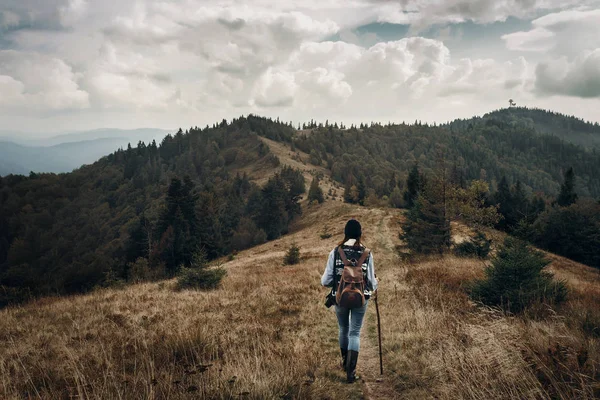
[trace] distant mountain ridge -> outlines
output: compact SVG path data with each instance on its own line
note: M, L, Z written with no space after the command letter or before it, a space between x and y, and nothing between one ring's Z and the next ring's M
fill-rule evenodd
M600 125L598 122L592 123L577 117L556 112L537 108L517 107L511 107L493 111L484 115L483 117L464 120L457 120L452 123L460 122L491 121L501 121L511 125L528 127L533 129L542 134L544 134L556 136L568 142L590 149L600 149Z
M101 129L91 131L60 135L45 139L20 139L10 135L0 138L0 176L5 176L9 174L27 174L31 171L36 172L49 172L60 173L69 172L86 164L90 164L122 147L124 148L130 143L134 148L140 140L147 144L155 140L159 142L169 132L165 130L144 128L135 130Z

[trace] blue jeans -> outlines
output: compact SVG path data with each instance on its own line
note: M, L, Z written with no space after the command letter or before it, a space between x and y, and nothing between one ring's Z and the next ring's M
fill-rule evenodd
M364 318L367 309L368 301L366 301L364 306L360 308L351 309L335 306L335 311L337 316L339 328L339 340L340 348L343 349L352 350L358 352L360 349L360 333Z

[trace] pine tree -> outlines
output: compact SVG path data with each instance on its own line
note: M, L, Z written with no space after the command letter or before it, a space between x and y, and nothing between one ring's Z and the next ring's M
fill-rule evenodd
M404 199L406 203L406 207L410 208L414 205L415 201L419 195L422 190L424 185L423 178L419 171L418 166L415 164L409 173L406 184L407 188L404 193Z
M194 185L189 177L185 177L183 183L177 178L172 179L163 208L161 212L157 226L157 236L159 240L159 245L156 249L157 255L166 265L168 273L172 274L178 270L181 265L189 265L200 244L200 235L198 229L198 220L195 209L197 198L192 192Z
M219 218L219 203L217 195L211 191L204 191L199 194L198 203L196 207L196 211L198 222L198 232L200 239L200 243L203 250L208 258L212 259L222 255L223 249L223 244L222 227Z
M386 191L388 195L392 195L391 194L396 186L396 181L397 181L395 172L393 172L393 173L389 180L387 184Z
M317 177L315 177L312 182L308 193L308 198L309 202L316 201L320 204L324 202L324 197L323 192L319 185L319 181Z
M407 215L407 220L402 227L404 231L402 238L406 241L408 248L415 252L424 254L443 253L449 249L451 242L451 232L449 214L450 187L448 182L447 169L443 151L439 152L437 158L437 168L431 179L426 182L415 167L412 172L413 178L417 176L418 180L414 179L411 184L414 191L415 187L419 190L417 197Z
M564 207L568 206L576 202L578 198L578 196L574 189L575 185L575 176L572 166L564 173L564 181L561 186L559 195L556 202L559 206Z
M303 174L298 170L288 166L284 166L279 174L284 184L286 190L285 205L285 209L288 214L288 223L296 216L302 214L302 210L299 202L301 197L306 191L305 182Z
M427 254L442 253L449 248L451 236L450 224L446 216L444 203L434 203L421 193L414 202L413 206L406 215L406 220L402 227L403 232L400 237L405 241L407 246L411 251L422 254Z
M527 217L529 210L529 201L520 180L517 181L512 191L512 208L511 213L509 216L509 221L512 227L516 227L521 220Z
M358 186L357 184L358 194L358 200L357 200L360 205L364 205L364 200L366 199L367 193L367 185L366 185L364 177L361 175L358 180Z
M285 255L283 260L285 265L293 265L299 263L300 259L300 248L294 243L292 243Z
M286 210L286 205L287 191L284 181L278 173L270 179L262 190L261 203L256 218L257 226L266 232L268 240L279 238L287 229L288 219L288 214Z
M566 207L553 207L543 212L533 224L532 233L528 238L541 247L550 251L600 269L600 204L590 200L583 200Z
M152 240L149 227L150 223L143 213L138 219L136 219L133 225L129 230L129 237L125 246L126 260L128 262L133 262L140 258L147 258L151 252L152 244L151 240Z
M550 262L539 252L532 249L523 241L508 237L489 267L485 271L485 278L475 283L471 293L474 298L492 306L499 306L504 310L510 312L520 312L537 303L556 304L565 300L567 293L567 289L564 282L553 280L552 274L543 270Z
M351 180L347 180L347 181L344 188L344 194L343 196L344 202L348 203L352 203L354 202L353 199L352 186L353 188L352 182Z
M512 214L512 204L513 204L511 191L505 176L502 176L496 192L493 199L494 203L499 206L499 211L503 218L501 219L497 225L498 228L505 230L509 226L511 222L510 217Z
M178 290L189 289L214 289L218 287L222 279L226 276L227 272L223 267L210 267L206 258L205 254L201 252L195 253L189 266L183 267L179 273L176 286Z

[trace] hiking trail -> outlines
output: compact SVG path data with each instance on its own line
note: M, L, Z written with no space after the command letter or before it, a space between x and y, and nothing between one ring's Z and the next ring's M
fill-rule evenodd
M380 364L376 310L375 303L372 299L369 303L369 309L361 335L361 350L357 369L362 378L363 397L368 400L379 399L397 399L402 396L395 390L389 378L389 372L386 368L385 357L383 363L384 375L380 375ZM374 252L375 270L380 281L380 298L388 294L391 279L388 270L399 262L399 258L396 253L392 237L397 237L397 233L393 232L390 228L394 215L384 210L378 210L380 220L376 227L372 227L375 233L368 236L372 239L368 242ZM385 342L384 336L381 343ZM381 301L379 305L381 310Z

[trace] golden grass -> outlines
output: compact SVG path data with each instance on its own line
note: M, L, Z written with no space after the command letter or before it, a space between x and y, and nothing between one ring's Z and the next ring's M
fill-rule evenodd
M481 261L447 256L443 258L431 258L412 263L397 261L393 271L383 270L386 275L390 274L395 286L393 292L388 285L388 295L381 294L385 337L384 349L396 387L402 398L476 399L499 398L558 398L573 399L596 398L600 396L600 340L582 331L580 317L574 310L584 313L595 313L598 309L600 281L596 270L553 256L552 270L558 278L566 280L572 293L568 302L558 310L546 310L543 318L530 318L537 315L513 317L475 305L466 295L466 288L472 280L482 277L484 265Z
M307 186L307 190L314 176L318 174L322 175L319 185L323 191L325 197L327 198L330 190L335 194L335 201L343 202L343 188L341 184L332 180L329 171L323 167L310 164L309 159L309 155L299 150L293 153L287 144L279 142L263 137L259 137L265 144L269 146L270 151L278 157L281 163L281 166L286 165L299 170L303 173ZM264 168L257 169L253 167L249 172L249 175L257 184L262 185L268 181L280 168L275 169L266 165ZM307 197L306 193L303 198Z
M105 289L83 296L49 299L0 311L0 399L35 398L127 399L132 398L183 399L187 398L312 399L380 398L437 399L545 398L591 399L599 396L600 340L584 330L584 318L593 319L597 314L600 283L597 272L558 257L551 267L557 276L568 281L573 296L562 308L540 315L512 317L473 304L464 290L469 281L482 276L483 262L450 256L410 262L401 261L395 252L401 215L397 210L363 208L332 202L312 207L292 226L292 234L238 254L235 260L223 264L229 273L218 291L173 291L174 281L140 284L122 289ZM379 296L384 342L385 377L378 383L375 312L370 304L359 361L359 370L366 378L365 385L346 385L338 364L337 326L334 313L323 306L325 291L319 281L328 253L342 234L345 221L355 216L363 223L366 245L372 248L381 287ZM301 264L282 266L283 254L294 240L301 249ZM318 237L326 224L334 237L324 240Z

